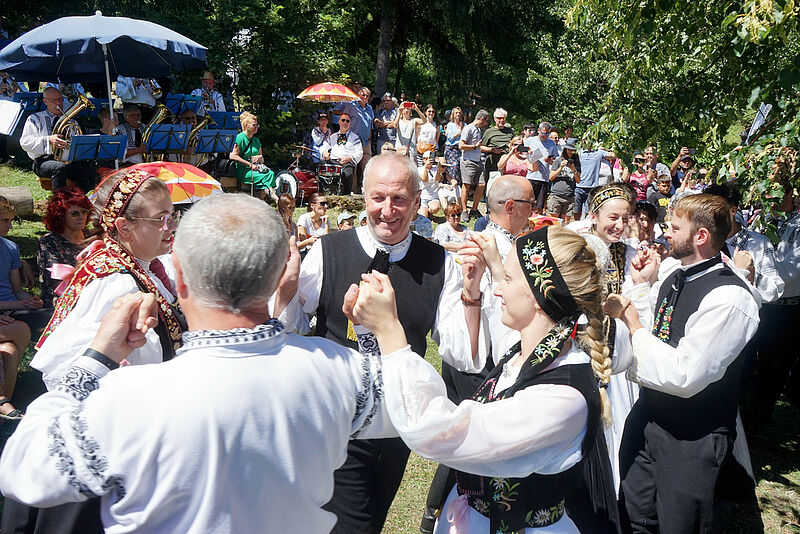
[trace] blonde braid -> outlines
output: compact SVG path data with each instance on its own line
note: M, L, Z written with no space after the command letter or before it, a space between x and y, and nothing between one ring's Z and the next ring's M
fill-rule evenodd
M605 286L602 275L603 271L597 261L597 257L591 246L579 235L571 231L558 227L551 227L548 231L548 242L555 261L572 296L580 309L588 319L588 324L584 332L579 336L578 341L589 353L593 371L601 386L608 385L611 375L611 357L603 326L604 315L602 309L603 290ZM601 414L604 425L609 425L611 421L611 412L610 401L605 387L600 387Z
M610 425L612 420L610 400L606 388L609 382L612 373L611 368L612 362L608 345L605 338L602 320L595 316L588 316L588 323L584 332L580 337L580 343L584 346L589 349L592 368L601 386L599 390L601 405L601 414L603 422L606 426Z

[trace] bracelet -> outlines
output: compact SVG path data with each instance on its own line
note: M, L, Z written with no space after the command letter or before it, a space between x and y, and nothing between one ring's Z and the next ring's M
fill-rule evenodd
M479 298L473 299L467 296L463 289L461 295L461 300L464 305L468 307L477 307L481 306L482 300L482 292Z
M98 351L91 348L87 348L83 355L84 356L91 358L97 361L106 367L110 370L118 369L119 365L120 364L112 360L105 355Z

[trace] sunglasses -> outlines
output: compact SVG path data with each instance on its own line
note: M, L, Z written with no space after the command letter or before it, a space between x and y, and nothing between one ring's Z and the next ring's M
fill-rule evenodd
M137 217L131 217L132 220L143 220L161 222L159 229L161 231L173 230L177 227L181 217L181 212L177 211L157 218Z
M348 123L351 122L350 119L340 119L340 122Z
M448 215L449 218L454 218L458 219L460 216L459 214L455 213Z
M85 210L73 210L69 212L69 216L75 218L88 215L89 211L84 209Z
M533 207L535 206L535 202L533 201L521 199L510 199L513 200L515 202L517 202L527 204Z
M329 205L329 203L328 201L324 201L322 202L318 202L316 203L322 207L326 207L326 209Z

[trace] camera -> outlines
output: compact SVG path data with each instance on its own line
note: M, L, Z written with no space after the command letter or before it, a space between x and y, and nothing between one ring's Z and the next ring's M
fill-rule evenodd
M520 153L526 153L529 151L529 147L524 145L521 145L517 147L517 152Z
M403 108L412 109L413 109L414 105L414 103L412 102L403 102L402 105Z

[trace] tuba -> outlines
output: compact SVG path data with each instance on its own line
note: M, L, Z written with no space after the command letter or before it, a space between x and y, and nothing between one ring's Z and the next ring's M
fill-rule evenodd
M95 106L83 94L77 93L77 101L58 119L54 125L52 135L60 135L68 144L72 136L83 135L82 129L74 118L85 109L93 109ZM69 144L64 148L53 148L52 155L57 161L66 161L65 158L69 150Z
M163 122L165 120L173 114L165 105L158 103L156 106L154 114L142 134L142 146L147 147L151 133L152 127ZM148 152L145 155L144 160L148 162L154 161L153 155ZM161 154L161 159L163 159L163 154Z
M217 124L207 113L190 132L188 136L187 152L182 157L182 162L195 166L202 160L202 156L195 154L198 145L198 141L197 137L200 130L208 126L209 123Z

